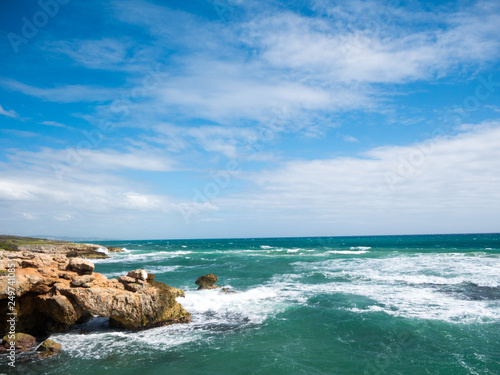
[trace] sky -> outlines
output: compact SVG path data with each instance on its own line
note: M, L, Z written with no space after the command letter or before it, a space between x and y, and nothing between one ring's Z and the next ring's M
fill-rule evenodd
M147 239L267 237L500 232L500 3L496 1L358 1L202 0L180 1L158 0L2 0L0 8L0 233L16 235Z

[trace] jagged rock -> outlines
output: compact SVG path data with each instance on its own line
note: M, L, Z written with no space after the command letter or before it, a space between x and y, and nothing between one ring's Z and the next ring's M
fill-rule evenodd
M222 288L221 291L221 293L230 294L234 294L237 292L232 290L231 290L227 288Z
M98 273L87 274L94 269L93 264L85 260L75 258L68 260L64 255L30 254L19 252L8 252L8 260L19 265L16 271L16 304L18 320L16 326L17 331L38 335L67 331L76 323L89 318L92 314L110 318L110 325L131 329L140 329L176 323L185 323L190 321L190 314L176 301L177 297L184 296L184 291L154 281L154 277L145 276L150 282L128 276L121 276L119 280L109 279ZM0 277L0 316L7 316L8 308L8 277ZM9 328L4 318L0 323L0 335L8 332ZM40 264L24 263L23 260L40 261ZM0 250L0 259L4 259L6 251ZM142 272L138 275L144 277ZM88 273L82 276L82 272Z
M38 352L40 352L38 355L39 358L46 358L57 354L61 351L62 347L62 345L61 344L48 339L43 342L37 349Z
M35 345L36 341L35 337L27 334L21 333L15 333L12 338L10 334L3 337L2 344L0 347L0 353L4 353L8 351L14 345L16 352L21 353L27 351Z
M212 274L206 274L208 275L201 276L196 280L195 284L199 286L198 290L203 289L213 289L220 288L220 286L212 285L216 282L217 282L218 278L216 275Z
M74 287L78 287L81 286L87 288L91 287L92 283L95 279L95 276L91 275L84 275L82 276L75 276L72 280L70 285Z
M80 275L89 275L93 272L95 267L94 264L89 261L85 259L79 258L72 258L69 263L68 268L70 270L72 270L76 272Z
M120 253L125 251L121 248L117 247L107 247L109 253L110 252L116 252Z
M119 282L125 284L132 283L136 282L136 279L132 277L128 276L120 276L118 279Z
M146 270L138 269L137 270L129 271L128 274L129 277L132 277L136 279L143 280L147 280L147 278L148 274Z

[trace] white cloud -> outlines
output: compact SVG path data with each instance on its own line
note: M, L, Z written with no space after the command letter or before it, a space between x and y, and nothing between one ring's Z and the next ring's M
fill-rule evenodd
M43 121L39 124L50 126L63 128L67 128L67 126L61 123L53 121Z
M2 78L0 80L0 86L8 90L22 93L26 95L33 96L44 100L61 103L86 102L95 102L112 100L118 98L118 93L116 89L113 89L101 87L80 85L67 85L51 88L42 88L28 85L12 79Z
M344 135L342 138L344 141L352 143L356 143L360 141L356 138L350 135Z
M402 9L392 9L390 14L374 14L375 18L364 16L362 10L356 7L356 13L343 12L349 5L333 7L329 17L308 17L288 12L259 18L248 24L248 43L254 48L260 50L265 61L275 67L282 69L290 69L296 73L306 74L313 78L339 82L383 83L406 82L432 78L437 75L446 75L463 64L478 64L495 61L500 51L500 38L493 31L500 22L500 16L497 9L493 12L482 4L468 9L462 13L443 13L439 20L425 14L427 23L432 22L422 32L416 27L402 27L408 17ZM438 21L446 24L447 28L438 27ZM371 2L363 2L364 6L376 4ZM398 19L401 15L407 17L402 20ZM413 13L412 18L418 18Z
M91 68L98 69L107 69L114 70L121 66L125 66L131 62L127 57L127 51L129 47L129 43L124 42L114 39L108 38L104 38L99 40L81 40L69 41L47 42L43 48L53 52L65 54L81 65Z
M27 131L23 131L15 129L1 129L0 131L4 133L13 135L17 137L21 137L28 138L36 137L40 136L40 134L32 132Z
M20 116L13 110L5 110L0 104L0 115L2 115L13 118L17 118Z
M52 166L54 169L53 173L57 175L56 170L67 171L63 174L79 173L81 171L93 171L91 170L104 171L126 169L145 171L151 171L162 172L174 170L173 164L175 163L167 156L158 153L135 150L128 152L120 152L112 150L96 150L71 148L60 150L48 148L44 148L37 152L27 151L15 151L7 156L14 162L48 167Z
M295 226L299 225L303 233L329 234L327 227L344 234L393 233L413 233L417 231L428 231L432 233L442 233L452 231L497 231L500 218L496 202L500 202L500 176L497 172L500 168L500 122L477 127L471 131L454 136L431 139L424 143L401 147L390 146L374 149L361 156L307 161L291 161L277 169L242 175L257 185L252 192L229 196L222 196L210 201L235 220L259 221L259 225L282 230L279 224Z

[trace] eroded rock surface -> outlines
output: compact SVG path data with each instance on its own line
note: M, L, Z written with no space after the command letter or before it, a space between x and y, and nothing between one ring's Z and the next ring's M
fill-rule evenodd
M64 254L47 254L28 252L16 252L0 250L0 269L7 269L9 264L14 264L16 269L16 309L18 320L16 327L18 331L37 335L68 330L73 324L89 318L92 314L110 318L110 325L134 330L176 323L185 323L190 321L190 314L176 301L176 297L184 296L184 291L174 288L162 283L154 281L154 275L148 275L146 270L131 271L128 276L121 276L119 280L107 278L101 274L93 272L94 265L87 260L78 258L68 259ZM0 276L0 316L7 316L8 308L8 276ZM0 334L5 334L8 329L5 321L0 321Z
M208 275L200 276L195 282L195 284L199 286L198 290L205 289L213 289L220 288L220 286L214 285L218 280L217 276L213 274L206 274Z
M51 340L45 340L37 349L38 353L39 351L38 357L41 358L45 358L50 357L57 354L61 351L62 347L63 346L59 343L55 342Z

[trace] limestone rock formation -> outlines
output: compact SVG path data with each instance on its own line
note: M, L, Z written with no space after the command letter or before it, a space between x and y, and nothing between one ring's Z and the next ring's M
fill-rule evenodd
M145 270L137 270L132 273L135 277L122 275L119 280L107 278L101 274L93 272L94 265L87 260L76 258L68 259L64 254L44 254L29 252L16 252L0 250L0 270L9 268L6 266L14 264L16 269L16 309L18 320L16 327L18 332L25 332L37 335L65 331L71 328L73 324L88 319L92 314L110 318L111 325L134 330L176 323L185 323L190 321L190 314L176 301L176 297L183 296L183 291L155 281L154 276L150 277ZM7 316L8 308L8 276L0 276L0 316ZM9 330L4 319L0 323L0 334L4 334Z
M0 348L0 353L4 353L8 351L9 348L14 347L17 353L21 353L27 351L35 345L36 341L35 337L24 333L15 333L12 338L10 334L4 336Z
M95 268L94 264L89 261L85 259L78 258L74 258L69 261L68 269L76 272L80 275L91 275Z
M206 274L208 275L200 276L195 282L195 284L199 286L198 290L205 289L213 289L220 288L220 286L212 285L217 282L218 278L216 275L212 274Z

